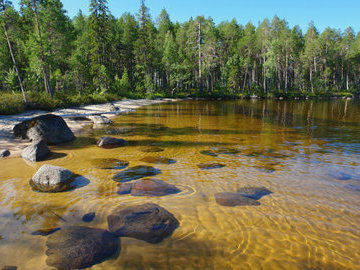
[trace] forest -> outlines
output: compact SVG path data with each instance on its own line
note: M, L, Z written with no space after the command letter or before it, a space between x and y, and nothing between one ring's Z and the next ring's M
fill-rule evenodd
M311 21L305 33L297 26L291 28L286 20L275 16L271 20L265 19L257 25L250 23L241 26L235 19L216 25L212 19L199 16L184 22L173 22L165 9L157 18L152 18L144 0L140 1L138 14L125 13L118 19L111 14L106 0L89 0L89 17L80 12L73 18L69 17L60 0L19 0L20 10L15 9L10 1L0 0L0 86L2 113L8 109L3 106L13 98L23 104L35 99L39 104L43 99L58 106L115 99L122 97L140 98L145 97L180 96L217 96L248 97L253 95L265 97L330 95L337 93L352 95L360 89L360 35L350 27L343 31L329 27L320 33Z

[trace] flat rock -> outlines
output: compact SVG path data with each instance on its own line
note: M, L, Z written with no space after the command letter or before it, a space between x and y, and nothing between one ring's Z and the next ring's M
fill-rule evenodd
M112 122L108 117L101 115L95 115L87 117L95 124L93 125L107 125L112 123Z
M0 158L2 158L10 156L10 151L6 149L4 150L0 150Z
M25 159L33 162L42 161L44 160L51 155L51 151L49 149L45 141L43 140L32 143L30 146L29 146L22 150L21 156Z
M256 169L262 172L267 173L272 173L276 171L275 168L274 168L270 166L254 166Z
M32 235L47 236L52 234L61 229L59 228L51 228L47 229L40 229L33 232L30 234Z
M172 164L176 163L176 160L170 159L171 158L161 157L149 156L141 159L141 161L148 163L157 164Z
M246 197L257 200L261 199L264 196L268 195L272 193L271 191L264 187L242 187L237 190L238 193Z
M223 192L215 194L215 199L217 203L223 206L227 206L231 207L236 206L257 206L261 204L256 200L248 197L247 197L235 192Z
M125 169L127 166L128 168L129 162L127 161L110 158L101 158L99 159L95 159L91 161L92 165L96 168L100 169L113 170L118 170Z
M167 183L161 180L157 179L141 179L131 184L129 183L122 183L119 188L119 194L127 194L131 193L132 196L164 196L181 192L176 186Z
M164 150L164 149L159 147L153 146L149 147L145 147L141 149L141 152L150 153L163 152Z
M215 149L214 148L214 152L217 154L228 155L235 155L241 153L241 151L237 149L225 147L219 147Z
M30 181L30 184L35 191L48 192L60 192L65 191L71 189L70 185L74 178L74 173L64 168L56 166L46 164L42 166L35 174Z
M62 117L50 114L45 114L22 122L14 126L13 130L15 137L19 137L23 139L29 139L33 141L38 141L43 140L49 145L54 145L75 140L75 137L72 131L71 131Z
M197 165L200 169L205 170L216 169L225 167L225 165L218 163L202 163L204 164L199 164Z
M46 261L47 265L61 270L64 269L79 269L89 267L102 262L115 254L120 247L120 240L111 233L105 230L91 228L79 226L72 226L63 228L49 237L46 244L47 248L46 254L48 257Z
M155 168L150 166L134 166L136 167L132 167L120 172L113 176L113 180L117 181L118 182L126 182L146 177L153 176L157 175L161 173L161 170Z
M213 150L205 150L200 152L200 153L204 155L211 156L215 157L219 155Z
M164 239L172 235L172 234L179 225L178 221L170 212L158 205L150 203L128 207L121 210L117 213L108 216L108 220L109 230L119 237L131 237L149 242L150 243L159 243Z
M343 181L351 180L352 178L353 177L349 174L341 171L330 171L326 173L326 177L327 176L334 179L338 180Z
M97 143L99 147L107 149L110 149L118 147L124 146L126 142L125 140L111 137L105 136L106 137L101 137Z

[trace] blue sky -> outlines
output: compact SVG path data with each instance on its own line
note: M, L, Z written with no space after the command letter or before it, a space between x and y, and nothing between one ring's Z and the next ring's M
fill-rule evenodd
M271 18L276 15L287 20L290 26L299 25L304 32L306 30L310 21L314 21L317 28L321 31L330 25L330 27L343 30L350 26L357 32L360 31L360 0L254 0L146 0L146 4L150 9L150 14L156 19L164 7L170 15L172 21L177 21L182 22L187 20L192 16L204 15L206 17L211 16L216 24L222 21L234 18L241 24L245 25L249 21L256 25L265 18ZM119 17L126 11L134 14L139 10L140 0L108 0L110 11L115 17ZM86 15L88 13L90 0L62 0L64 7L68 12L69 17L74 17L80 8Z

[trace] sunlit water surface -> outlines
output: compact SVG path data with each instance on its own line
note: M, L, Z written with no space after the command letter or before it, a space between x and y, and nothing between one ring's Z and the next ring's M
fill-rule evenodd
M51 269L46 264L46 237L31 235L36 230L72 225L81 225L107 229L107 216L120 207L148 202L159 204L173 214L180 222L180 226L171 237L156 245L130 238L122 238L120 254L90 269L360 269L360 105L354 101L339 100L334 101L297 101L293 102L269 101L188 101L144 107L126 115L119 116L112 126L99 130L85 130L74 143L50 148L58 155L45 162L29 163L20 158L11 158L0 161L0 265L16 265L20 269ZM114 158L129 161L130 167L138 165L151 165L140 160L148 156L159 156L174 159L177 163L152 165L162 171L157 178L177 186L183 192L163 197L135 197L117 194L117 183L111 179L117 171L96 169L91 161L98 158ZM65 167L86 178L78 189L69 192L53 194L37 193L31 190L28 181L40 166L45 163ZM246 186L264 186L274 193L259 199L260 206L225 207L217 204L213 195L219 192L233 191ZM108 150L98 148L94 141L107 133L115 133L115 137L127 139L128 143L125 147ZM216 157L200 154L201 151L223 148L240 149L240 153L220 154ZM202 171L196 164L220 162L226 167ZM94 221L90 223L83 223L82 216L90 212L97 212ZM155 146L163 148L163 152L143 152L144 147ZM339 176L345 175L347 180L338 180Z

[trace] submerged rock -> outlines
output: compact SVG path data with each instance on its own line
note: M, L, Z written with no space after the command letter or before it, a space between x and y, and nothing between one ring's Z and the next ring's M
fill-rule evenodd
M200 152L201 154L215 157L219 155L213 150L205 150Z
M17 270L18 269L17 266L4 266L3 265L2 270Z
M272 193L271 191L264 187L242 187L237 190L238 193L246 197L257 200L261 199L264 196L268 195Z
M25 159L33 162L42 161L52 154L44 140L42 140L40 141L34 142L33 144L29 146L22 150L21 156Z
M142 152L149 153L162 152L165 150L159 147L153 146L151 147L145 147L141 149Z
M2 158L10 156L10 151L6 149L4 150L0 150L0 158Z
M91 162L94 167L100 169L114 170L118 170L125 169L129 164L129 162L127 161L110 158L102 158L98 159L95 159Z
M329 171L331 172L327 172L326 175L327 176L334 179L338 180L343 181L351 180L352 178L353 177L349 174L341 171Z
M47 236L52 234L61 229L59 228L52 228L48 229L40 229L33 232L30 234L34 235Z
M270 166L254 166L255 168L262 172L267 173L271 173L275 172L275 168L274 168Z
M178 220L170 212L156 204L149 203L145 204L125 208L115 214L108 216L108 220L109 230L119 237L131 237L149 242L150 243L160 243L163 239L172 235L172 234L179 225Z
M220 147L218 148L214 149L215 153L219 154L228 155L235 155L241 153L241 151L237 149L224 147Z
M109 129L105 132L107 133L105 134L112 135L127 134L135 131L136 129L137 128L133 127L129 126L131 127L127 127L113 128Z
M122 183L120 186L118 194L127 194L131 193L132 196L163 196L167 195L174 194L181 192L176 186L167 183L161 180L157 179L142 179L144 180L139 180L134 183L130 184L131 183Z
M89 222L93 221L96 215L96 214L95 212L92 212L85 214L82 218L83 221L85 222Z
M101 137L97 143L99 147L107 149L110 149L118 147L124 146L126 142L125 140L111 137L105 136L107 137Z
M244 205L252 206L256 206L260 205L259 199L260 199L264 196L268 195L272 193L271 191L264 187L241 187L243 188L239 188L237 192L223 192L215 194L215 199L217 203L223 206L246 206Z
M111 233L105 230L76 226L72 226L63 228L49 237L46 244L48 249L45 253L48 257L46 261L47 265L60 269L76 269L90 267L101 262L115 254L120 247L120 240Z
M256 200L242 195L242 194L234 192L223 192L215 194L215 199L217 203L223 206L231 206L229 207L236 206L257 206L261 204Z
M172 164L176 163L176 160L170 159L171 158L159 157L155 157L149 156L141 159L141 161L148 163L159 164Z
M130 194L132 189L132 184L130 183L122 183L117 185L119 185L119 188L117 193L120 195L129 194Z
M204 164L199 164L197 165L200 169L205 170L216 169L225 167L225 165L218 163L202 163Z
M43 140L49 145L53 145L71 141L75 140L75 137L72 131L71 131L62 117L50 114L46 114L22 122L16 125L13 129L15 137L19 137L23 139L29 139L35 141Z
M136 166L127 169L121 172L120 172L113 176L113 180L117 181L118 182L127 182L132 180L136 180L142 178L150 176L154 176L160 174L161 170L155 168L150 166Z
M74 173L64 168L46 164L40 167L40 168L32 178L30 181L30 185L32 186L33 190L44 192L60 192L65 191L71 189L70 185L74 178Z

